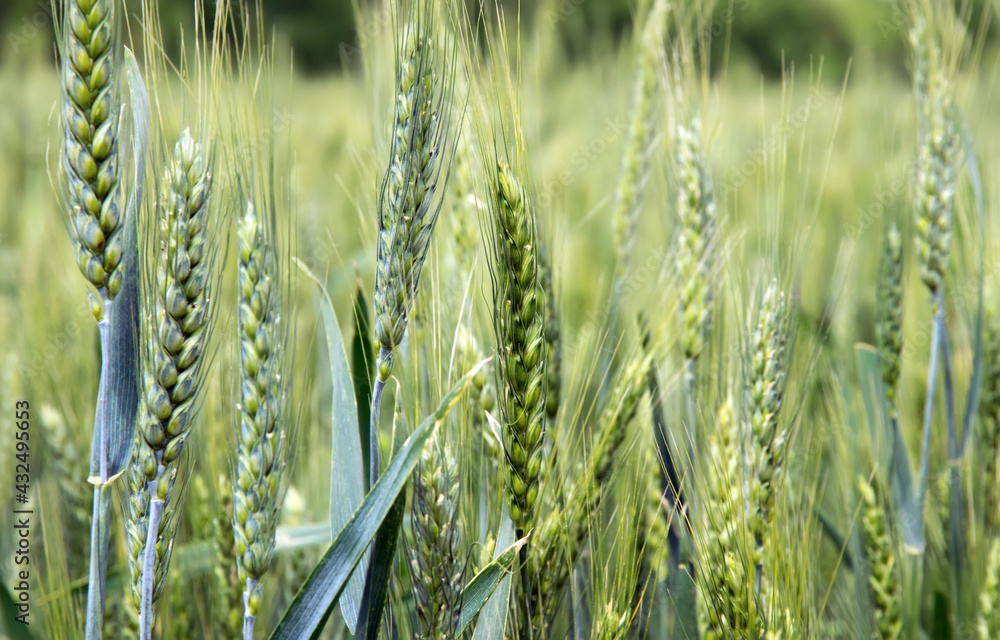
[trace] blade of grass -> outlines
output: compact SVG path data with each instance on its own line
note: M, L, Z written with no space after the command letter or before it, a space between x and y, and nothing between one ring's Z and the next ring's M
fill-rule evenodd
M473 634L473 640L504 640L509 606L512 573L508 572L501 580L496 589L483 606ZM505 507L504 509L497 536L495 558L499 558L502 549L508 548L514 540L514 526Z
M296 596L271 636L272 640L301 640L305 638L317 638L342 593L351 574L392 508L418 462L424 446L445 418L480 368L484 365L485 361L478 364L457 383L442 400L433 414L426 418L408 438L390 463L386 471L368 494L349 522L338 535Z
M460 623L456 636L461 636L483 608L502 582L510 576L513 564L520 550L527 543L527 536L499 552L491 562L478 573L463 590L461 599L462 605Z
M331 405L332 423L330 526L331 535L343 529L364 498L364 469L355 386L348 363L339 323L329 295L322 283L303 262L297 261L300 270L315 283L320 292L320 308L327 341L332 387L332 400ZM345 622L352 634L355 633L365 585L364 578L367 568L367 558L361 558L360 570L354 572L345 589L341 603L341 611Z

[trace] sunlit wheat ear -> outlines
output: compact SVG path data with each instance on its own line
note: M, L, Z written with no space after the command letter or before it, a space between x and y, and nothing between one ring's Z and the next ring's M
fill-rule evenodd
M62 99L63 148L61 155L61 174L67 210L67 227L74 245L77 263L82 273L106 301L112 301L121 288L123 275L120 268L123 252L122 216L118 196L119 170L117 161L119 112L120 106L116 86L117 61L116 45L118 41L115 18L116 0L70 0L64 3L63 41ZM104 304L94 304L93 308L100 319L104 311Z
M1000 636L1000 538L994 537L990 543L987 554L985 578L979 596L979 611L976 622L977 636L979 640L991 640Z
M629 426L639 410L647 388L647 377L650 365L650 356L641 352L629 362L616 385L609 405L603 413L594 436L594 442L587 461L583 475L568 492L565 509L552 510L540 523L535 545L528 563L529 583L536 586L536 592L531 594L533 627L542 628L550 622L561 594L568 584L571 572L587 543L588 524L593 513L599 506L615 464L626 440Z
M545 299L541 288L537 253L535 212L520 182L503 160L499 160L491 189L492 228L490 234L489 265L493 280L493 322L497 345L497 384L507 476L506 488L510 516L520 536L533 527L543 460L542 447L545 430L546 376L545 345Z
M378 208L378 234L374 300L374 335L379 348L376 379L372 402L372 486L378 475L377 421L382 389L393 369L396 349L403 340L416 297L420 276L442 201L441 195L453 152L450 138L453 114L454 61L446 58L455 52L443 49L433 10L419 2L414 4L417 14L403 28L398 49L395 112L389 164L382 187Z
M787 297L774 281L767 287L754 310L750 322L746 369L744 418L746 422L746 429L749 484L748 520L755 542L755 563L760 569L774 502L776 485L784 464L789 436L788 430L779 419L783 404L792 338Z
M654 0L641 32L636 73L632 93L632 103L622 162L615 193L615 202L612 216L617 254L616 297L624 285L628 270L628 263L636 241L638 222L642 207L642 197L648 178L654 135L654 107L657 90L657 76L664 40L668 2L664 0Z
M159 252L144 301L145 324L142 336L142 384L135 443L129 467L130 479L127 525L134 598L148 629L152 621L152 603L160 597L170 558L179 503L174 492L181 457L194 420L203 379L204 356L216 307L212 296L215 247L213 243L209 205L212 177L201 147L186 129L180 136L164 174L157 210L159 218L159 234L154 236Z
M463 560L460 554L462 533L459 518L459 478L457 462L450 449L440 438L440 431L426 446L414 476L414 488L411 517L413 532L412 564L417 615L421 626L420 638L451 638L456 633L461 612L462 578L464 571Z
M860 476L857 483L861 502L860 516L863 534L863 549L869 575L868 579L873 599L874 627L874 637L880 640L896 640L902 636L902 586L896 552L896 545L890 531L881 487L874 479L870 484L866 477Z
M246 210L237 220L239 291L238 336L240 347L240 399L237 411L239 424L236 438L233 527L236 544L239 579L244 588L244 637L252 637L254 622L260 609L262 594L261 581L270 566L294 427L287 409L289 382L285 364L289 325L281 316L285 282L276 246L274 229L258 216L254 202L248 201Z
M700 119L694 118L689 125L677 126L676 180L678 189L676 203L680 224L677 259L679 290L679 309L681 321L681 345L685 360L693 363L702 353L711 325L713 255L715 247L716 209L712 185L702 147Z
M899 231L895 223L891 223L884 239L877 288L877 316L876 333L877 345L881 366L881 374L892 417L896 417L896 393L899 379L903 337L903 264L902 241Z
M705 479L704 496L704 508L699 510L698 544L699 623L704 637L708 640L723 640L738 631L749 631L756 605L746 596L753 591L753 567L743 560L752 543L744 514L744 498L742 492L742 464L739 427L732 396L729 396L720 408L715 432L709 437L709 459L702 475Z
M960 143L958 126L955 120L951 88L941 69L941 54L937 44L929 44L925 24L919 18L909 34L916 60L914 78L920 125L914 187L914 199L916 220L915 246L920 277L931 293L936 308L947 270L951 250L953 218L957 185L958 148Z
M979 411L981 423L980 436L980 451L983 463L984 493L983 509L985 530L994 535L1000 532L1000 467L997 460L1000 455L1000 315L994 302L985 303L985 315L983 325L983 358L984 366ZM992 296L987 295L986 299L992 301Z

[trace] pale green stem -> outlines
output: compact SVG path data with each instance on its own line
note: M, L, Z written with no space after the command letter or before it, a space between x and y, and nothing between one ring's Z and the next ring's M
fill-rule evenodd
M251 578L247 578L246 585L243 596L244 600L244 610L245 612L243 624L243 640L253 640L253 636L255 616L250 613L250 598L252 593L257 586L258 580Z
M152 497L150 507L146 541L144 550L142 575L140 615L140 640L150 640L152 624L152 605L155 565L156 543L163 506L163 500L156 498L157 481L147 482L147 490Z
M109 531L110 494L105 491L108 481L109 434L107 386L111 376L110 347L110 320L113 304L107 297L105 289L100 291L105 308L102 320L98 322L102 357L98 399L95 411L97 418L95 426L99 431L99 476L94 484L94 502L92 519L87 608L87 617L85 634L87 640L100 640L102 636L105 595Z

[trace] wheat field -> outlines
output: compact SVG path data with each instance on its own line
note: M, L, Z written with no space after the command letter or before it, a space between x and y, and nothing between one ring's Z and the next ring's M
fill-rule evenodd
M165 55L157 1L65 0L39 19L57 41L20 35L0 60L0 424L0 638L467 638L532 640L570 638L1000 638L1000 282L998 62L991 3L898 0L859 15L879 46L858 51L847 64L817 55L784 60L780 75L768 76L732 41L732 26L752 13L745 0L637 0L621 33L596 32L586 52L570 55L559 31L579 2L470 3L428 0L356 3L357 40L343 68L322 75L303 72L287 42L252 2L191 3L202 16L173 58Z

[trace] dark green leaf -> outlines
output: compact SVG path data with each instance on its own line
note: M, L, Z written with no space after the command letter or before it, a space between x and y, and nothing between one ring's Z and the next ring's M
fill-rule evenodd
M358 410L358 428L362 451L365 490L369 490L370 466L370 432L372 384L375 364L375 350L371 325L369 304L365 295L363 283L358 279L356 287L354 307L354 333L351 346L351 363L355 397Z

